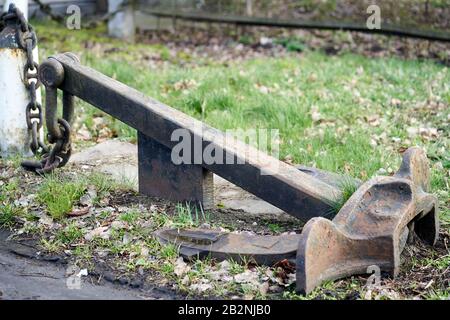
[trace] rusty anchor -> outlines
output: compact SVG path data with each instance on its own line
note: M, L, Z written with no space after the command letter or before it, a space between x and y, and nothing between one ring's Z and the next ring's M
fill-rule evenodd
M139 189L140 193L169 200L199 204L204 208L213 204L212 172L216 174L301 220L308 221L300 234L272 236L257 236L245 234L223 233L207 230L158 230L155 236L163 243L174 243L180 247L180 253L187 258L210 256L220 259L254 260L259 263L271 265L283 259L290 259L296 262L297 288L299 292L307 293L326 280L331 280L366 272L368 267L375 265L392 276L396 276L399 271L400 255L408 239L415 235L430 244L436 243L439 228L437 199L429 193L429 162L424 152L418 148L411 148L406 151L399 171L393 177L376 177L362 184L359 180L349 180L358 188L332 220L327 219L334 213L335 202L342 194L342 176L312 168L303 167L295 168L239 141L228 142L224 133L186 115L123 84L81 64L71 53L55 55L39 69L39 78L44 84L54 81L59 71L63 71L63 80L59 81L56 89L62 90L64 94L77 97L91 104L134 128L138 131ZM213 149L221 155L219 163L197 162L174 164L171 153L178 142L172 139L172 133L181 128L194 143L198 139L201 153ZM228 159L240 160L228 165Z
M194 229L187 230L167 229L156 231L156 237L163 243L173 243L179 246L180 254L188 259L210 257L220 260L232 258L237 261L253 261L259 264L272 265L284 259L296 259L297 292L308 293L323 282L353 275L367 273L367 268L374 265L394 277L399 273L400 255L408 239L415 234L421 239L432 245L437 241L439 227L437 198L429 193L429 162L424 152L418 148L410 148L404 154L402 164L398 172L392 177L376 177L361 185L332 220L321 217L313 218L305 225L301 234L273 236L261 236L244 234L222 233L217 231ZM338 180L335 175L302 166L300 169L321 178L329 183L334 183Z

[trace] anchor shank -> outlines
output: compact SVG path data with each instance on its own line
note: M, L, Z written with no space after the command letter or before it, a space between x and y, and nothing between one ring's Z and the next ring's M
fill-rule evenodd
M180 142L172 140L172 134L177 130L181 129L188 133L194 143L200 141L202 154L208 146L213 148L216 153L223 154L222 162L209 164L202 159L201 163L195 163L220 176L290 214L305 221L313 217L322 216L329 216L333 209L333 204L341 194L339 189L299 170L244 143L234 140L230 141L224 133L162 103L150 98L135 90L90 68L84 66L73 59L67 53L52 57L61 63L64 68L65 80L58 88L82 99L136 129L143 134L171 150ZM228 164L230 159L234 159L233 164Z

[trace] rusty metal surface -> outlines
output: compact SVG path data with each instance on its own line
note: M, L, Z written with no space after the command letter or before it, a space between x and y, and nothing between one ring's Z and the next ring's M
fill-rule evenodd
M15 22L10 19L8 19L2 29L0 24L0 48L20 49L20 43L17 36L17 30L15 24ZM1 17L0 22L1 23L6 15L7 14L3 14Z
M240 261L252 260L259 264L272 265L284 259L292 259L296 256L297 280L297 290L302 293L308 293L323 282L357 274L365 274L370 266L378 266L381 270L393 276L398 275L400 263L400 255L408 239L415 235L432 246L437 240L439 227L436 197L428 193L429 187L429 163L424 152L418 148L410 148L404 155L400 170L392 177L376 177L362 185L352 196L332 221L321 217L311 219L305 226L301 235L260 236L224 233L209 230L193 229L184 230L170 229L157 231L156 236L163 243L172 243L180 247L180 254L187 259L210 257L221 260L231 258ZM321 172L315 172L333 179L329 181L338 181L340 177Z
M199 165L174 165L171 160L171 150L152 139L139 132L138 135L138 150L139 192L142 194L154 197L163 198L167 200L182 202L189 202L204 209L211 209L214 205L213 180L213 174Z
M400 260L400 255L408 235L416 234L420 238L432 245L436 242L438 234L438 209L436 197L428 193L429 187L429 162L424 152L418 148L411 148L405 152L400 170L392 177L377 177L363 184L352 196L332 221L320 217L310 220L305 226L302 233L297 254L297 290L307 294L324 281L336 279L356 274L365 274L369 266L375 265L392 276L396 276L399 272Z
M296 234L275 236L268 236L252 235L245 233L223 233L219 231L198 229L165 229L156 231L155 235L161 243L172 243L179 247L180 255L189 260L197 258L201 258L210 257L219 260L232 259L237 262L248 262L252 261L260 265L266 265L271 266L285 259L295 259L299 239L300 235Z
M316 216L329 216L334 204L341 194L339 189L303 172L264 153L239 141L229 141L225 144L226 137L224 133L206 125L199 121L177 110L145 96L139 92L92 69L81 65L66 54L53 57L63 65L65 78L59 88L86 101L134 128L171 150L178 142L171 140L171 134L177 129L187 129L194 142L198 140L202 141L201 152L207 147L212 147L219 153L223 153L223 160L221 164L207 164L202 161L201 166L207 169L288 213L304 221ZM224 165L230 158L236 160L233 165Z

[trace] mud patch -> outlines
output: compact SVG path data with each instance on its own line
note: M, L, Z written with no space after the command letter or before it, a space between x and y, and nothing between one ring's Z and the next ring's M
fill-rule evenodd
M116 300L121 299L130 300L153 299L179 299L183 297L169 290L164 290L148 285L140 287L134 286L134 290L126 286L119 285L115 282L99 281L93 274L81 282L79 289L70 289L67 284L66 259L54 259L53 263L51 257L43 258L39 256L39 251L31 245L31 240L6 240L12 235L8 230L0 229L0 265L3 269L0 273L0 299L23 299L30 300L49 299L101 299ZM54 263L63 261L65 263ZM27 245L22 244L24 241Z

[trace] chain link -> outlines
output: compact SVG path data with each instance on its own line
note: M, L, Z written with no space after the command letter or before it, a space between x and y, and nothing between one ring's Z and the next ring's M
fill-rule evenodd
M3 31L3 30L5 26L5 17L7 13L8 12L3 12L1 13L0 14L0 32Z

